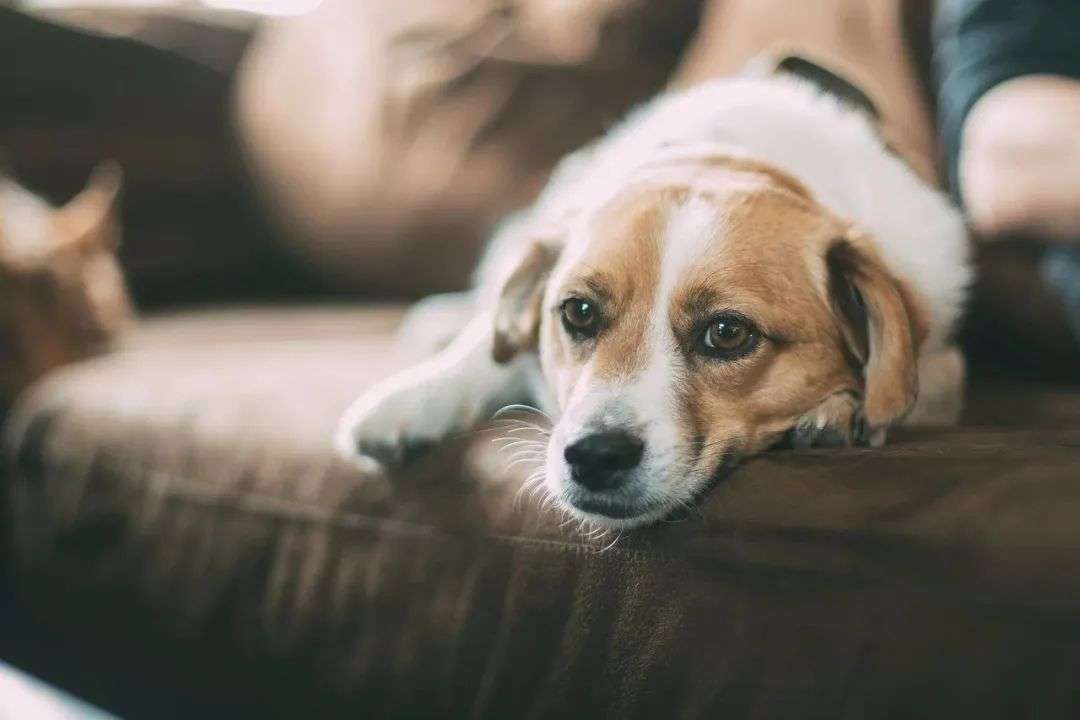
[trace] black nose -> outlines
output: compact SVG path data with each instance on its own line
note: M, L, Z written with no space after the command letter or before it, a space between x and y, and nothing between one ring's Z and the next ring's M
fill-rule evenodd
M640 462L643 455L644 445L640 439L623 431L611 431L588 435L567 446L564 452L565 459L571 467L573 480L594 491L612 489L622 482L618 472L636 467Z

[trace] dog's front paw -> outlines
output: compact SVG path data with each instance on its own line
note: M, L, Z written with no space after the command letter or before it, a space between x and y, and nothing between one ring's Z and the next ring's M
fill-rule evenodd
M391 380L370 390L353 403L339 422L334 441L335 449L340 456L356 464L365 465L365 458L373 459L385 466L396 466L407 462L440 442L457 427L457 405L445 388L439 388L430 382L411 384Z
M802 449L814 447L846 446L864 444L876 447L885 443L885 429L872 430L867 427L855 398L847 393L839 393L828 398L816 408L799 419L791 430L791 443L793 447Z

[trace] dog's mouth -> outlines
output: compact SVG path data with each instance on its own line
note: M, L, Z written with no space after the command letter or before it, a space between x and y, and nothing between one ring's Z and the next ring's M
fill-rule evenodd
M678 519L692 512L701 498L722 482L738 464L738 459L733 452L723 454L716 468L690 497L680 498L668 497L644 492L641 497L625 497L625 494L583 493L571 488L562 491L561 502L603 524L607 520L614 526L627 527L647 524L666 518Z
M658 502L630 502L600 498L574 498L567 501L575 508L585 513L618 520L628 520L655 513L662 504Z

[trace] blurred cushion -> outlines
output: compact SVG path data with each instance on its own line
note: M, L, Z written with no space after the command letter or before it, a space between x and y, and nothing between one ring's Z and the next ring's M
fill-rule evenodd
M117 353L59 372L32 393L7 429L18 591L36 620L66 639L76 664L94 669L91 700L132 719L130 687L153 681L211 706L263 717L719 717L1014 717L1038 697L1043 717L1070 717L1080 648L1080 523L1080 391L994 380L976 387L964 426L949 430L899 432L885 449L776 451L748 461L730 473L686 517L637 532L591 537L519 492L526 468L510 471L490 442L498 428L465 434L392 479L360 475L331 456L329 436L338 414L361 389L412 359L390 336L399 314L393 309L282 308L210 311L150 320ZM186 710L159 702L153 717L187 717Z
M575 3L555 0L370 0L326 0L314 12L274 23L259 34L243 64L238 83L237 112L250 163L261 184L268 209L282 222L293 250L341 288L404 297L460 287L464 283L493 224L507 212L532 201L557 159L600 134L632 105L647 98L665 83L695 25L701 0L589 0Z

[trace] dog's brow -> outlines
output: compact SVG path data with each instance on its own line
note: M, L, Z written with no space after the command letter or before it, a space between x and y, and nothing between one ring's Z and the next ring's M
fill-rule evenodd
M608 277L602 272L596 272L583 277L581 281L584 286L600 300L610 300L614 294L612 290L612 283Z
M689 335L697 325L727 305L721 293L707 286L695 285L679 293L671 299L669 311L674 330L677 336Z
M675 300L671 310L674 321L681 332L688 332L695 323L709 318L718 312L732 310L744 314L757 324L762 331L772 339L779 342L790 342L798 335L792 333L791 328L779 327L770 321L770 313L766 312L767 303L747 292L739 292L737 302L735 297L705 285L695 285L684 290Z
M703 286L693 286L684 293L680 303L683 313L694 316L700 316L709 314L725 304L724 298L716 290Z

